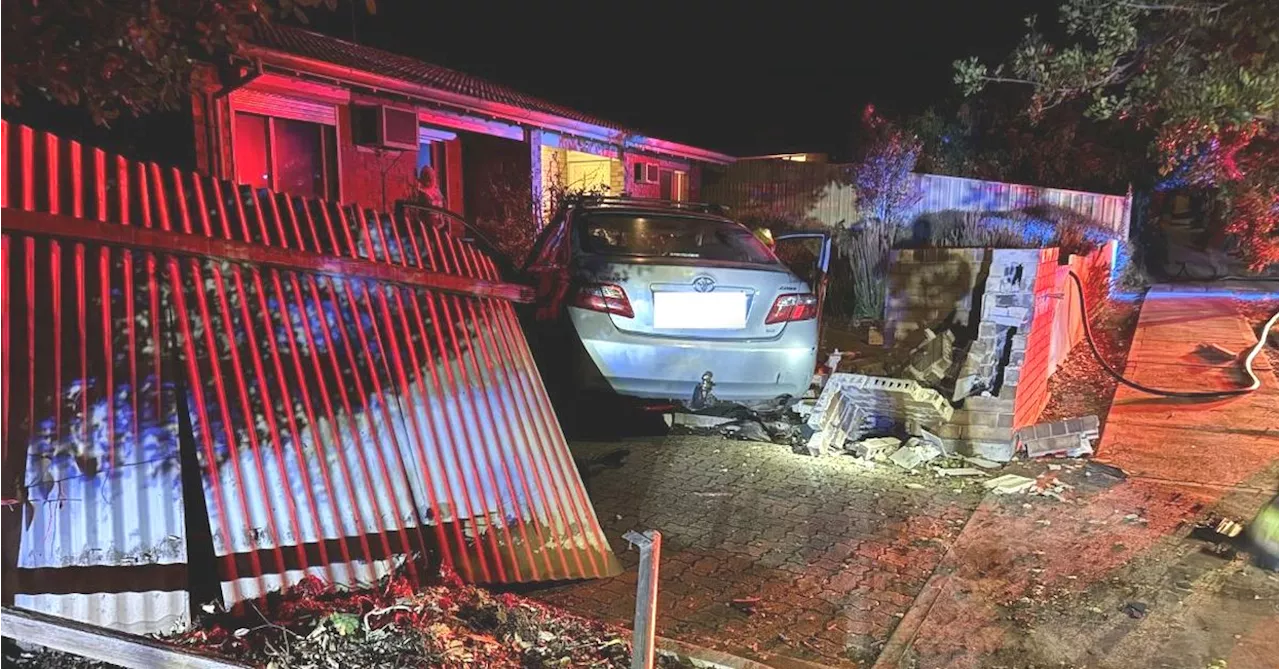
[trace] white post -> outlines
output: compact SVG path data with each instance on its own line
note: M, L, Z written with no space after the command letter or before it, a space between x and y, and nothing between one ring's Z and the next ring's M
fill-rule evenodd
M633 654L631 669L652 669L654 665L654 645L658 586L659 564L661 548L661 533L656 530L650 530L642 533L632 531L625 533L624 538L639 549L640 555L633 637Z

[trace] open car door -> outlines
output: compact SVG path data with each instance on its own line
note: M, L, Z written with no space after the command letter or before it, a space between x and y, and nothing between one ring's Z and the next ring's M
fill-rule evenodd
M779 259L799 277L808 283L818 298L818 323L821 327L828 281L828 271L831 254L831 235L824 232L798 232L778 235L774 240L774 250Z

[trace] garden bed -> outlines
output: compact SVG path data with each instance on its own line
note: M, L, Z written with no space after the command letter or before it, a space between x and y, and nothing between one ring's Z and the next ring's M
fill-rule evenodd
M494 594L446 573L438 584L415 589L401 576L390 577L371 587L352 590L333 588L311 576L283 593L272 593L264 602L248 604L243 614L212 613L200 619L191 631L161 639L166 642L255 667L288 668L384 667L388 669L419 667L629 667L632 653L629 630L575 616L514 594ZM67 654L46 651L26 654L12 665L22 667L94 668L109 666ZM695 664L666 652L655 659L661 667L691 667Z
M1049 422L1082 416L1096 415L1104 428L1118 383L1096 359L1087 342L1082 340L1071 350L1066 359L1048 379L1048 402L1037 422ZM1123 372L1142 306L1141 296L1133 299L1108 300L1095 311L1090 322L1095 343L1102 356L1113 369Z

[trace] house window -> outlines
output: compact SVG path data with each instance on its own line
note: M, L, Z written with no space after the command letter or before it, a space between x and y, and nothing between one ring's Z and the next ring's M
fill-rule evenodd
M337 200L339 195L335 128L331 125L238 111L235 115L235 164L237 181L259 188L267 188L289 194Z
M446 158L446 142L442 140L436 140L420 139L415 177L420 179L423 168L431 168L436 177L436 187L439 191L441 197L446 204L449 200L448 185L448 162Z
M661 170L659 181L661 199L673 201L686 201L688 197L688 177L686 172L679 170Z

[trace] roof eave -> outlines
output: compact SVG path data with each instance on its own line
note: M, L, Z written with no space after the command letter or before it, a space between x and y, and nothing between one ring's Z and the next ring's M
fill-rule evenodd
M734 163L734 158L725 154L655 138L631 135L616 129L536 111L510 104L480 99L337 64L331 62L256 45L247 45L244 52L247 57L258 59L265 64L315 76L323 77L401 94L428 102L445 105L526 125L610 143L625 142L627 146L688 159L721 164Z

